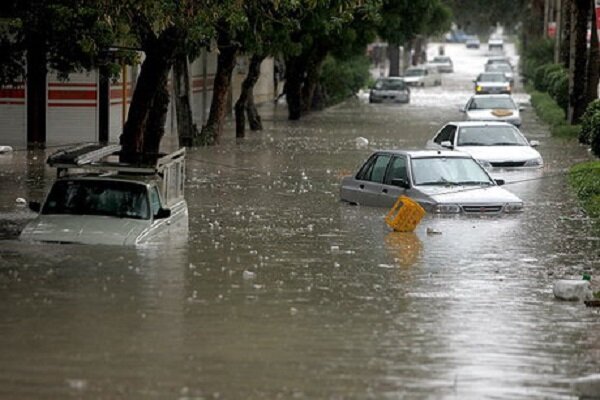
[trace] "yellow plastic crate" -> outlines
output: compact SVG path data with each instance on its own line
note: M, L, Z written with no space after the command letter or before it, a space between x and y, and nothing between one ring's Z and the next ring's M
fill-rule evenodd
M406 196L400 196L385 218L385 222L395 231L400 232L413 232L422 219L426 212L418 203Z

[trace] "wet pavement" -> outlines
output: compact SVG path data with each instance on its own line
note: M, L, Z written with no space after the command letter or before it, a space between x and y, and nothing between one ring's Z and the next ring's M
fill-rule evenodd
M454 59L456 73L443 76L443 87L414 89L410 105L369 105L363 96L296 122L286 121L285 106L265 107L265 131L236 142L230 129L219 147L188 151L186 195L190 213L189 239L132 248L28 244L13 239L28 212L16 205L15 198L41 199L54 174L43 166L45 155L22 152L0 157L0 312L0 398L11 398L346 399L575 399L569 380L600 370L599 313L580 304L554 301L551 285L556 278L580 277L583 272L599 273L600 241L598 228L582 214L563 174L571 164L590 157L576 142L551 137L529 107L524 113L522 130L529 139L539 140L546 166L538 171L495 173L509 182L506 187L524 200L526 210L520 215L479 218L426 216L415 233L392 233L383 221L386 210L345 205L338 201L340 177L353 172L375 148L420 148L444 122L463 118L458 110L470 96L473 77L483 68L485 49L466 51L462 45L446 45L446 53ZM359 136L369 139L368 149L356 149L355 140ZM527 102L527 96L519 92L517 99Z

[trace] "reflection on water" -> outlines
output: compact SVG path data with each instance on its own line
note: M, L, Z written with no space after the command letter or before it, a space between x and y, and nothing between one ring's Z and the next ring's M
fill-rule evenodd
M0 242L0 398L173 398L190 399L355 398L359 399L436 398L573 398L568 383L571 378L597 371L600 366L597 313L580 305L554 301L551 289L553 279L596 270L600 262L598 231L582 214L560 171L587 155L584 148L552 138L529 110L523 114L525 135L540 140L546 168L534 172L497 171L511 190L526 202L523 214L481 218L426 215L414 233L394 233L383 223L386 210L342 204L338 201L340 175L353 172L375 147L421 147L443 122L461 117L457 110L469 96L467 85L485 62L478 52L464 53L463 46L446 45L446 53L456 58L457 73L444 77L444 87L414 91L412 105L395 107L352 101L297 122L288 122L282 109L265 118L265 131L240 142L226 136L218 148L189 150L186 189L190 215L189 233L137 248L38 245L18 242L4 228L9 220L15 226L32 215L14 202L17 196L39 201L50 183L53 172L43 167L44 156L17 151L0 172L0 230L6 239ZM355 149L356 136L368 137L370 149Z

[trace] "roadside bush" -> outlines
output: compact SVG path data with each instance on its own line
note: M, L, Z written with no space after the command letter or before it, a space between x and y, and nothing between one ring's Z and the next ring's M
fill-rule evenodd
M596 113L592 116L591 121L590 138L591 148L592 152L598 157L600 157L600 113Z
M580 143L585 144L591 144L591 139L590 135L592 128L592 118L595 114L600 113L600 99L592 102L588 105L584 114L581 119L581 128L578 139Z
M324 62L322 68L320 80L324 94L325 105L330 105L338 103L356 94L361 88L366 87L369 81L370 75L369 69L370 65L369 59L365 55L361 55L342 60L340 60L332 56L328 56Z
M565 113L567 112L569 104L569 79L567 71L562 68L560 69L549 73L546 78L548 92L551 96Z
M534 91L531 95L531 104L536 110L540 118L545 122L552 126L565 125L565 113L547 93L538 92Z
M549 89L551 83L549 79L550 75L564 68L558 64L545 64L536 68L535 70L533 83L536 90L543 92L547 92Z
M569 174L569 181L571 185L575 190L583 206L591 217L600 217L600 161L593 161L595 162L590 162L578 164L572 167Z
M554 56L554 41L551 39L541 39L529 43L525 50L521 52L522 56L521 72L525 81L531 81L534 79L534 75L537 68L542 65L552 63Z

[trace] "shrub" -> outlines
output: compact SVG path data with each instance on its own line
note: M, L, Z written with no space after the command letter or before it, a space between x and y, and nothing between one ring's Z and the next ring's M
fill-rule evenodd
M349 59L340 60L332 56L328 56L323 64L320 81L326 96L326 101L327 105L338 103L357 93L359 89L367 86L370 76L369 69L370 63L368 58L363 55L347 58Z
M551 39L541 39L529 43L527 47L522 53L522 66L521 70L523 77L526 81L534 79L534 75L536 70L539 66L553 62L554 56L554 41Z
M557 126L565 124L565 113L550 96L548 93L536 92L531 93L531 103L542 120L552 126Z
M566 113L568 109L569 103L569 79L567 71L561 68L560 70L557 70L548 74L546 80L548 84L548 92L551 96L557 103L562 110Z
M571 169L569 175L569 182L575 190L584 207L590 216L595 217L600 217L600 162L596 161L574 165Z
M592 152L598 157L600 157L600 113L596 112L591 119L590 140Z
M581 128L578 139L580 143L587 144L591 144L591 139L590 135L592 127L592 119L593 115L600 112L600 99L592 102L588 105L584 114L581 119Z
M562 70L564 68L559 64L545 64L536 68L534 76L534 85L535 89L544 92L548 92L551 82L549 79L551 74L558 71Z

